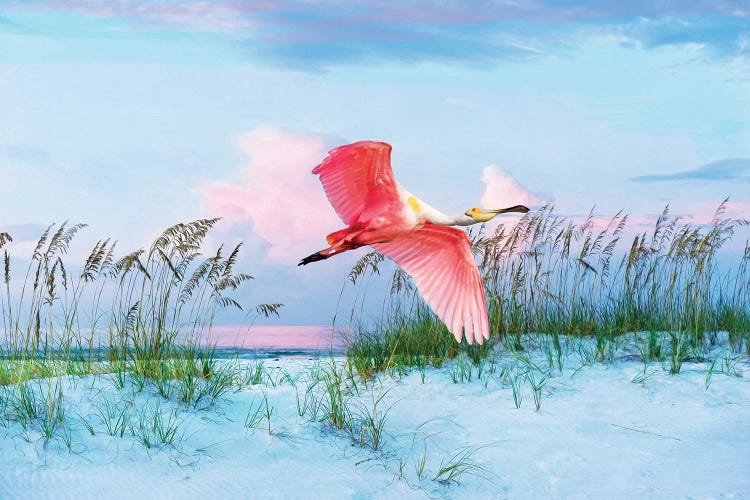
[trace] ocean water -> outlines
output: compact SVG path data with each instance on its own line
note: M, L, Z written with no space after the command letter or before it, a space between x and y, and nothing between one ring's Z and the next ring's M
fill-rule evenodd
M336 354L342 354L347 341L350 335L349 329L317 326L213 326L206 342L216 346L218 355L249 357L275 357L281 355L301 355L317 353L327 353L331 351Z
M214 326L207 332L201 332L198 344L215 346L217 356L221 358L263 358L285 356L303 356L329 354L343 354L347 342L351 334L349 329L318 326L273 326L238 325L234 326ZM92 350L98 358L105 359L107 355L109 333L100 329L92 333L82 332L81 337L67 342L58 338L41 339L40 352L46 341L51 351L55 352L61 349L79 351L85 356L88 352L88 346L92 345ZM10 343L0 331L0 357L9 350Z

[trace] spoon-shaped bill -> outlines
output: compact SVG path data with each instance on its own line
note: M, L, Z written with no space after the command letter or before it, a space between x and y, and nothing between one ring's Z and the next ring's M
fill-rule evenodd
M507 208L492 210L486 210L489 212L498 214L515 212L520 213L526 213L530 211L529 208L523 205L516 205Z

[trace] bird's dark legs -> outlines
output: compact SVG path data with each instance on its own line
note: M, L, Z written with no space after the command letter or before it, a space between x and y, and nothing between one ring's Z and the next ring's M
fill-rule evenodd
M357 248L362 245L355 244L351 244L349 241L347 244L334 246L325 249L312 254L302 259L298 264L300 266L326 259L332 256L354 248Z
M312 254L302 259L297 265L300 266L326 259L334 255L353 249L358 248L366 244L359 240L359 236L363 233L363 229L351 226L350 227L337 231L328 235L326 239L331 246L327 248Z
M326 259L330 257L330 255L325 255L323 252L325 251L320 251L303 258L298 264L298 266L306 265L310 263Z

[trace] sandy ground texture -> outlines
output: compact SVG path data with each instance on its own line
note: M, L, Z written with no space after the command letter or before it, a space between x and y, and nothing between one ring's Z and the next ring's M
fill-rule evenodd
M497 371L454 384L456 363L394 378L387 376L359 387L348 402L356 415L384 415L382 445L377 451L354 443L349 435L299 413L312 377L327 365L328 359L282 359L264 362L268 381L226 395L208 408L197 411L161 397L153 387L116 389L108 375L60 379L65 406L64 429L45 446L38 429L7 420L0 427L0 498L579 498L750 498L750 369L744 360L733 376L714 373L706 389L706 364L686 363L675 377L657 363L645 369L642 363L628 361L566 368L544 383L539 411L535 408L532 386L526 381L519 382L520 408L514 403L512 384ZM178 425L176 442L146 448L137 438L139 421L148 426L155 413ZM248 412L267 404L271 418L262 420L247 428ZM108 433L119 410L130 422L121 436ZM442 466L459 466L457 482L438 474Z

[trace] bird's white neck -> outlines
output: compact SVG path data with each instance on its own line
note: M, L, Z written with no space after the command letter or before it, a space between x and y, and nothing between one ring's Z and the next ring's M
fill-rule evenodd
M447 226L468 226L476 223L477 221L470 217L464 214L453 216L443 213L424 203L422 210L425 219L433 224Z
M448 226L468 226L476 223L476 220L464 214L453 216L448 215L438 210L421 200L402 188L399 187L400 196L406 207L413 212L417 219L422 219L437 225Z

